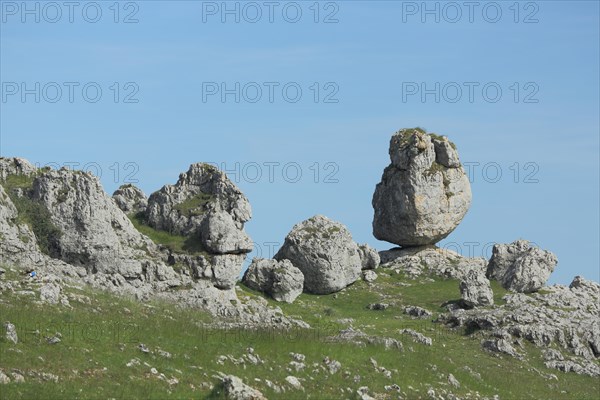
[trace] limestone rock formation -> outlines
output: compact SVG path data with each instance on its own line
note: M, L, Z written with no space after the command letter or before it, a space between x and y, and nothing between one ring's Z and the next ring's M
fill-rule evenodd
M440 316L440 321L454 327L468 327L472 330L478 330L490 339L484 341L484 346L493 351L512 353L506 345L516 341L526 340L538 347L545 348L555 346L571 354L570 360L546 363L550 367L600 377L600 369L597 364L600 353L600 321L597 316L600 311L600 284L588 281L580 277L576 277L570 286L556 285L544 287L544 292L534 293L527 295L520 293L512 293L504 296L505 304L486 309L476 308L469 310L458 309Z
M152 241L136 230L131 222L102 188L98 178L88 173L62 169L57 171L52 170L41 174L33 181L31 199L44 207L48 212L49 219L61 234L55 234L48 250L52 256L70 264L86 268L88 274L100 273L113 274L117 273L129 280L155 280L154 270L162 267L150 255L155 247Z
M380 252L381 262L381 267L395 270L403 273L412 278L416 278L425 275L433 275L448 278L463 279L468 271L472 270L476 270L483 274L485 273L486 260L483 258L474 258L464 257L454 251L430 245L431 246L424 246L405 248L396 248Z
M550 252L530 245L529 241L523 240L518 240L510 244L495 244L492 250L492 254L487 267L487 273L488 278L498 280L504 288L517 292L524 293L528 293L539 290L546 282L553 271L558 261L556 256Z
M32 164L28 161L22 158L8 158L0 157L0 180L6 180L10 175L17 176L23 176L30 177L34 176L38 173L38 169Z
M291 303L303 292L304 276L300 269L294 267L290 261L285 259L281 261L259 258L255 258L250 265L243 277L242 282L247 286L252 289L267 293L276 300Z
M461 298L464 305L469 308L492 305L494 304L493 295L489 280L486 277L483 270L469 270L461 281L460 286Z
M238 230L243 230L243 224L251 219L251 210L249 202L240 190L229 180L225 174L209 164L198 163L191 165L187 172L180 174L178 182L174 185L166 185L158 191L152 194L148 200L147 218L150 225L158 229L186 236L198 233L203 222L211 212L216 213L224 212L230 215ZM247 252L251 251L251 247Z
M188 237L201 251L201 257L194 257L171 255L171 258L183 258L185 263L193 269L198 277L209 277L215 281L215 285L222 289L231 289L238 279L246 254L252 250L254 244L243 229L244 225L251 217L251 210L249 202L240 190L229 180L225 174L209 164L199 163L191 165L188 171L180 175L176 185L166 185L149 197L145 217L146 222L153 228L174 234Z
M134 185L130 184L126 184L121 186L114 192L112 197L122 211L127 214L133 214L146 211L148 200L145 194L138 188Z
M287 236L283 245L274 258L278 260L289 259L293 265L301 270L304 275L304 291L316 294L329 294L340 290L351 284L360 278L362 268L362 264L357 244L353 240L351 234L345 226L321 215L317 215L294 226Z
M214 254L242 254L250 252L253 247L253 243L247 234L236 226L236 223L230 214L225 212L211 212L206 215L199 228L199 237L205 249Z
M367 244L363 244L358 246L359 254L361 261L362 269L365 270L374 269L378 267L380 263L380 257L377 251Z
M229 400L266 400L266 397L259 391L243 383L241 379L235 376L231 375L226 375L222 377L222 381L225 394L225 398Z
M373 233L376 238L407 247L434 244L449 235L458 225L468 211L471 201L471 192L469 180L461 165L454 145L445 137L429 134L418 128L401 130L391 137L389 152L391 163L384 171L381 182L376 187L372 202L374 210Z

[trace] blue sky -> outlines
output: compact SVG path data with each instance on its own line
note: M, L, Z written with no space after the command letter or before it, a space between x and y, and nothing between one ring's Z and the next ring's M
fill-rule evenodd
M599 281L599 5L594 1L502 2L478 2L471 17L463 2L427 2L427 7L440 15L423 13L422 2L374 1L305 2L275 2L272 23L265 2L227 2L227 8L239 7L239 24L233 14L223 14L222 2L180 1L120 2L116 16L114 2L76 3L70 23L69 9L30 0L28 15L20 2L2 1L1 54L2 103L0 155L24 157L42 165L75 163L100 172L107 193L133 178L147 194L171 182L193 162L207 161L225 167L250 200L255 214L246 229L267 257L270 242L280 243L294 224L317 213L347 224L356 240L383 250L394 246L372 238L372 194L388 161L387 148L390 135L400 128L419 126L449 137L457 144L462 161L471 165L473 204L466 218L442 244L462 251L463 255L489 253L489 243L526 238L556 253L560 262L550 282L567 283L577 274ZM239 103L234 92L221 99L221 84L234 91L238 82ZM253 24L257 8L263 13Z

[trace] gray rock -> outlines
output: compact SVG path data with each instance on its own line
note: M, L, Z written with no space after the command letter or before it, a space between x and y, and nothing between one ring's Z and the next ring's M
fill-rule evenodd
M60 235L56 235L52 250L52 255L72 265L84 267L90 273L119 274L127 279L157 279L148 275L156 261L149 253L156 251L154 243L135 229L131 222L102 188L98 178L90 174L79 171L71 171L62 169L58 171L49 171L40 175L33 181L32 199L39 202L48 210L51 221L59 229Z
M301 383L298 378L297 378L293 376L287 376L285 379L286 382L294 389L299 390L303 390L302 384Z
M555 267L558 261L556 257L553 253L531 246L529 242L525 240L519 240L509 244L495 244L492 250L492 255L489 261L486 274L488 278L498 280L504 288L521 293L528 293L536 291L544 286Z
M254 258L244 275L242 281L245 285L252 289L267 293L276 300L291 303L303 292L304 276L299 268L294 267L290 261L286 259L281 261L258 258Z
M527 295L520 293L511 293L502 297L505 303L491 308L477 308L469 310L457 310L439 316L439 321L453 327L461 327L479 331L485 338L482 344L487 350L509 354L515 357L521 357L511 344L516 341L526 340L538 348L547 349L551 346L572 355L571 360L582 368L575 367L568 363L560 363L565 359L558 351L545 356L547 361L557 361L551 365L559 369L565 369L577 373L588 373L594 371L594 364L600 355L600 322L597 317L600 310L600 286L580 277L575 279L576 284L572 287L557 285L546 287L543 293L534 293Z
M460 282L460 288L462 303L468 308L493 305L494 304L493 293L489 281L482 270L470 270Z
M432 316L432 312L428 310L421 307L415 306L406 306L404 310L405 313L413 317L420 318L427 318Z
M380 257L378 252L367 244L363 244L358 246L359 255L361 260L362 270L369 270L374 269L378 267L380 263Z
M469 270L476 270L485 273L485 268L486 260L482 258L472 258L464 257L453 251L429 245L409 248L396 248L386 251L380 252L381 262L380 268L394 269L407 275L411 278L416 278L426 275L432 275L447 278L462 279Z
M126 214L133 214L146 211L148 200L145 194L137 187L131 184L126 184L119 187L113 194L113 198L119 208Z
M7 322L4 323L5 332L6 330L5 335L6 339L14 344L18 344L18 336L16 330L15 325L7 321Z
M0 157L0 180L5 180L10 175L18 175L32 177L38 173L38 169L32 164L28 161L22 158L10 158Z
M455 378L453 374L449 374L448 377L448 383L455 388L460 388L460 382Z
M390 307L388 303L372 303L367 306L367 309L371 310L380 311L385 310Z
M341 368L341 364L339 361L330 359L329 357L325 357L323 361L329 372L332 375L336 374Z
M226 174L211 165L203 163L191 164L188 172L180 174L178 182L174 185L166 185L158 191L152 194L148 200L147 218L150 225L158 229L186 236L196 234L199 230L202 223L210 212L224 212L230 215L239 231L243 228L243 224L251 219L251 210L249 202L240 190L227 178Z
M58 304L60 300L60 296L61 288L58 284L54 283L49 283L42 286L40 290L40 300L45 303L52 304Z
M371 270L363 270L362 276L364 281L369 282L369 283L374 282L377 278L378 276L376 272Z
M11 380L10 379L1 369L0 371L0 384L9 384Z
M266 397L259 391L243 383L241 379L235 376L231 375L224 375L222 379L223 386L226 398L229 400L266 400Z
M340 290L353 283L360 278L362 266L357 244L353 241L350 233L346 227L323 216L317 215L294 226L287 236L283 245L274 258L278 260L289 259L293 265L301 270L304 275L304 291L316 294L329 294Z
M432 344L432 339L412 329L402 329L398 331L402 334L405 334L409 336L416 342L427 346L431 346Z
M205 249L209 252L215 254L242 254L252 252L253 244L249 236L242 230L238 229L235 222L230 214L225 212L209 212L206 217L202 222L199 229L201 241Z
M373 233L376 238L403 246L418 246L436 243L450 234L459 224L468 210L471 202L471 192L469 180L461 166L454 146L447 139L425 133L419 129L403 129L392 136L389 151L391 163L384 171L381 182L377 185L372 202L374 210Z
M580 276L576 276L570 284L569 288L576 291L579 290L590 293L595 293L600 298L600 284L596 282L587 280Z
M492 352L499 353L503 353L511 356L517 358L521 357L520 356L511 344L507 340L503 339L493 339L489 340L484 340L481 344L484 349Z

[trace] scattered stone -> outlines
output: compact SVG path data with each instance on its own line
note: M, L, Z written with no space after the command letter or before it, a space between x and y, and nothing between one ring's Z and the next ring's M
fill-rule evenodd
M141 343L138 345L138 349L143 353L147 353L146 354L150 353L150 350L145 344Z
M157 350L157 354L162 357L164 358L168 358L168 359L172 358L172 354L169 352L162 350L158 349L160 350Z
M230 400L266 400L266 397L259 391L243 383L241 379L235 376L231 375L226 375L222 377L223 387L225 392L226 398Z
M292 376L287 376L285 379L286 382L293 388L297 390L303 390L303 387L300 381L296 377Z
M486 274L488 278L498 280L505 289L521 293L530 293L538 290L543 287L554 269L558 261L556 256L552 253L530 245L529 241L523 240L518 240L510 244L495 244L492 250L492 255L489 261Z
M449 374L448 377L448 383L454 387L455 388L460 388L460 382L455 378L453 374Z
M61 288L60 286L54 283L50 283L42 286L40 290L40 300L45 303L52 304L58 304L60 300L60 296Z
M18 344L18 337L16 329L14 324L13 324L8 321L7 320L4 324L5 331L6 331L5 335L6 339L14 344Z
M10 379L1 369L0 371L0 384L6 384L10 383Z
M460 163L455 147L447 138L425 133L421 128L401 130L391 137L389 152L391 163L384 171L381 182L376 187L372 202L374 210L373 233L376 238L403 246L416 246L434 244L449 235L459 224L468 210L471 202L471 192L469 180Z
M460 288L462 303L467 308L494 305L493 293L489 281L482 270L477 270L473 269L468 271L465 276L460 282Z
M15 383L23 383L25 382L25 378L24 377L21 373L15 372L11 372L11 375Z
M53 345L53 344L57 344L61 342L61 340L58 333L55 335L50 337L46 337L46 339L47 343Z
M421 307L415 306L406 306L404 310L405 313L413 317L420 318L428 318L432 316L432 312L428 310Z
M304 292L316 294L328 294L336 292L355 282L360 277L362 266L357 244L353 240L351 235L346 227L323 216L317 215L294 226L287 236L283 245L274 258L278 260L289 259L293 265L301 270L304 275Z
M280 261L260 258L254 258L244 275L242 281L245 285L252 289L267 293L276 300L291 303L302 293L304 285L304 276L300 269L296 268L289 260L285 259Z
M332 360L328 357L326 357L323 361L329 372L332 375L336 374L341 368L341 364L340 362L336 360Z
M411 329L402 329L399 331L402 335L403 334L409 335L415 342L426 345L427 346L431 346L432 344L432 339L418 332Z
M381 310L385 310L391 306L387 303L374 303L370 304L366 307L370 310L375 310L379 311Z
M362 276L363 280L370 283L375 281L376 280L378 276L376 272L372 270L366 270L362 272Z
M373 397L368 394L369 392L369 388L365 386L363 386L359 388L358 389L356 392L357 395L360 400L375 400Z
M503 339L492 339L490 340L486 340L482 341L482 347L490 352L503 353L519 359L520 356L511 344L507 340Z
M394 391L399 393L401 392L401 388L399 385L395 384L391 385L385 385L384 388L387 391Z
M133 358L127 363L126 364L127 367L139 366L140 364L140 360L136 358Z

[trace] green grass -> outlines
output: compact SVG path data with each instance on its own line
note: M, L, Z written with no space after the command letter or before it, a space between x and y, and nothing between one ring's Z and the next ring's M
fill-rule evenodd
M354 391L363 385L390 399L398 397L382 388L397 383L409 399L427 398L428 387L451 389L445 383L450 372L461 382L461 388L450 390L459 397L477 391L483 396L499 395L501 399L595 399L600 387L597 379L545 369L540 359L538 349L525 345L530 358L524 362L503 356L497 357L481 350L477 333L467 336L445 329L433 321L445 301L459 298L458 282L454 280L412 281L392 272L378 270L379 278L372 286L361 281L336 294L321 296L302 294L293 304L277 303L267 298L270 304L280 306L286 314L299 316L312 325L314 329L285 331L264 328L252 331L207 329L200 326L213 318L198 310L182 309L169 303L153 301L147 304L85 288L66 288L67 292L90 297L91 305L71 300L72 309L36 303L31 299L6 292L0 297L0 321L8 320L16 325L21 341L15 346L0 337L0 367L7 371L16 368L24 372L26 383L11 383L2 387L2 399L25 399L42 397L46 399L215 399L223 397L215 373L220 372L236 375L271 399L324 399L355 398ZM404 343L404 351L388 350L379 345L356 346L344 343L330 343L325 339L347 325L338 323L339 318L354 318L353 326L370 334L397 338ZM286 390L285 394L277 394L267 387L264 380L268 379L280 385L289 374L302 379L305 391ZM221 366L217 361L220 355L243 357L251 346L265 363L260 365L225 363ZM321 364L325 355L342 363L342 370L334 375L324 373L312 374L313 363ZM398 333L398 329L409 327L433 338L433 347L413 343L410 338ZM417 305L434 311L432 319L414 320L403 313L403 305ZM285 369L291 360L289 351L306 355L306 370L291 373ZM40 382L27 374L36 371L50 372L60 377L58 383ZM142 342L153 351L159 348L173 354L172 358L142 353L136 348ZM392 304L386 311L369 311L364 306L377 300ZM264 295L240 286L239 296L242 302ZM176 377L180 382L173 386L149 373L152 366L168 378ZM45 342L43 335L53 335L57 330L63 334L62 342L53 346ZM392 379L387 378L370 365L370 357L392 372ZM534 371L532 367L558 376L558 381L547 381ZM463 369L465 365L482 375L480 381ZM132 358L139 358L141 365L126 367ZM361 375L360 383L352 382L353 375ZM201 387L203 381L215 387ZM350 386L353 392L341 392Z
M206 193L201 192L201 193L187 199L183 202L174 206L174 208L187 217L203 215L205 211L204 207L210 202L214 199L214 196Z
M134 226L138 231L151 239L154 243L163 245L173 251L178 253L201 254L207 254L201 244L199 238L192 236L187 237L185 236L172 234L166 231L156 229L146 224L144 214L142 213L137 213L128 216Z

